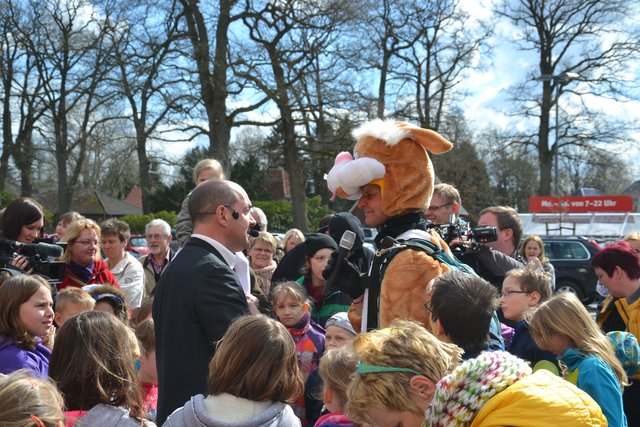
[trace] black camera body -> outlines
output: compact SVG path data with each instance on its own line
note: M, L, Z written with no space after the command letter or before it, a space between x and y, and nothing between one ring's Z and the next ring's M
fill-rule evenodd
M47 277L49 282L54 286L62 282L64 277L66 266L65 262L55 261L50 261L49 257L57 258L62 255L63 249L62 245L42 243L34 243L24 244L4 238L0 238L0 267L16 268L11 265L11 261L18 255L22 255L28 259L28 265L26 270L33 268L33 272Z
M443 224L431 224L429 228L435 229L445 242L449 245L453 240L458 240L460 245L464 246L468 249L476 250L478 245L487 243L497 241L498 236L496 227L487 226L483 227L471 228L468 222L455 222L457 223Z

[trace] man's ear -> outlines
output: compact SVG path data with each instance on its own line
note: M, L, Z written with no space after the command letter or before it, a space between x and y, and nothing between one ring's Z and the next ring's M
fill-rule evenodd
M504 228L506 229L502 230L504 234L506 240L511 241L513 240L513 229L509 228Z
M460 210L460 206L456 201L452 202L452 212L457 215L458 215Z
M426 377L422 375L415 375L410 379L409 383L410 389L416 399L416 405L417 403L421 410L425 411L433 399L435 391L435 384L430 380Z

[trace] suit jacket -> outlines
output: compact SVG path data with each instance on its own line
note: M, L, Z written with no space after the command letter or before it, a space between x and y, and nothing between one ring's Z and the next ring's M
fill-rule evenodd
M175 409L182 406L193 396L200 393L207 395L208 365L214 354L216 342L222 338L233 319L249 312L243 290L234 272L215 248L201 239L192 237L165 270L156 288L153 305L156 339L156 356L159 388L157 422L160 426Z

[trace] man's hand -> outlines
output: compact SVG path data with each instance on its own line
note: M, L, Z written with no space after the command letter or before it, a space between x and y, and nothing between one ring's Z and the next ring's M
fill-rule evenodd
M255 315L260 314L258 309L259 305L259 303L258 298L253 295L249 293L245 293L245 295L250 314Z

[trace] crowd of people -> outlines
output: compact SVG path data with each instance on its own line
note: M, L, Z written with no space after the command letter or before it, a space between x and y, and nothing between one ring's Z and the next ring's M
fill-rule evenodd
M428 153L441 154L452 144L437 133L400 122L371 121L355 131L355 153L340 153L326 179L334 196L356 200L366 226L378 228L375 253L365 245L361 220L346 211L327 217L315 234L290 229L280 241L268 231L268 221L239 184L226 180L219 162L206 158L194 168L194 189L183 202L177 225L180 248L173 251L170 224L156 218L145 226L150 253L137 259L125 250L131 232L127 224L115 218L97 223L73 211L60 216L54 235L44 235L45 211L33 198L19 198L7 205L0 220L1 244L6 247L0 278L0 424L20 426L319 426L522 426L545 425L590 426L640 426L640 381L638 337L640 330L640 234L636 233L603 248L593 257L592 266L608 295L600 303L595 321L573 293L554 293L554 271L539 236L523 236L516 210L501 205L479 211L478 226L493 227L493 236L479 242L461 232L468 226L460 217L461 199L456 187L434 183ZM59 254L46 243L47 263L61 265L60 277L46 277L32 256L20 250L39 241L60 245Z

